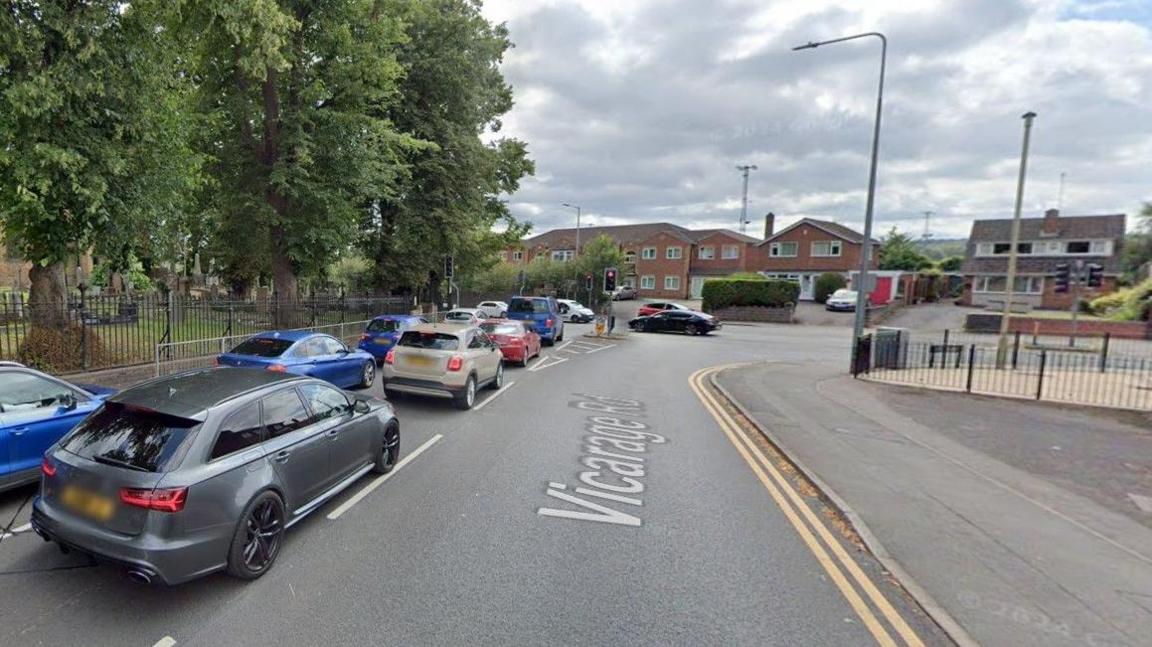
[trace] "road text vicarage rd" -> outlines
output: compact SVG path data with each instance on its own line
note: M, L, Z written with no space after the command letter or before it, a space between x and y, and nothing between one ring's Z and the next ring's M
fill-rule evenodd
M597 395L578 394L579 399L568 403L572 407L597 413L586 419L584 443L584 454L579 461L588 470L578 473L577 480L582 484L569 491L569 485L550 481L546 492L548 496L575 506L569 509L546 507L537 508L538 515L639 527L643 521L626 506L643 507L641 496L645 489L644 480L648 464L645 456L649 444L663 444L668 442L664 436L648 431L649 426L633 418L645 417L644 405L638 401Z

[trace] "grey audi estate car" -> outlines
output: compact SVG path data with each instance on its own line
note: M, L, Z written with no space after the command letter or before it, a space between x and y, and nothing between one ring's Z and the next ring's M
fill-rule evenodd
M184 373L147 382L116 395L47 451L42 462L41 492L33 504L32 527L42 538L121 566L135 581L176 584L220 570L243 579L256 579L271 568L281 548L285 530L369 471L385 474L395 466L399 453L399 425L389 402L347 393L317 379L241 368L213 368Z

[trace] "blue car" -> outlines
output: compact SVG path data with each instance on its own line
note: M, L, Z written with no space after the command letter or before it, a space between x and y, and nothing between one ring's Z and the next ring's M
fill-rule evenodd
M37 371L12 363L0 363L0 491L36 481L40 475L41 464L45 451L102 404L115 390L98 387L74 385Z
M249 367L318 378L343 388L370 388L375 381L376 361L372 355L364 351L350 349L337 339L325 334L303 331L272 331L258 334L241 343L230 351L217 357L216 364L222 366Z
M563 340L564 324L556 298L543 296L539 297L513 296L509 301L507 315L508 319L532 322L541 338L542 342L545 346L551 346L555 343Z
M378 363L383 361L388 352L395 344L403 332L413 326L428 322L422 317L411 315L387 315L375 317L367 326L365 332L361 335L358 348L371 354L377 359Z

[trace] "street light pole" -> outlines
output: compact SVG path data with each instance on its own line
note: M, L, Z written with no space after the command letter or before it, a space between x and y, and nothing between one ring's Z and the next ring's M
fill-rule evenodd
M757 165L737 165L736 169L742 172L743 181L742 205L739 226L739 233L745 233L747 220L749 173L752 170L758 170Z
M581 216L582 209L581 206L565 203L562 206L569 208L575 209L577 214L576 221L575 250L574 257L578 258L580 254L580 238Z
M862 246L860 269L858 275L857 296L853 332L853 361L856 355L856 350L864 331L868 298L868 275L870 267L872 252L873 213L878 162L878 151L881 123L886 62L887 38L880 32L868 32L820 42L810 42L805 45L794 47L793 51L816 48L820 46L869 37L879 38L882 45L875 119L871 151L871 161Z
M1006 364L1008 345L1007 341L1010 316L1016 276L1022 205L1024 192L1031 131L1033 121L1037 115L1033 111L1023 114L1024 126L1023 141L1012 227L1005 291L1005 296L1000 324L996 364L997 369L1003 369Z

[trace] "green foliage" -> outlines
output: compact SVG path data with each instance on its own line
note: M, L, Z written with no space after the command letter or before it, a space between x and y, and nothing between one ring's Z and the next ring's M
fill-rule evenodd
M1138 274L1144 264L1152 262L1152 230L1148 233L1130 233L1125 237L1121 254L1120 264L1122 278L1130 282L1138 278Z
M1150 310L1152 310L1152 279L1146 279L1138 285L1098 297L1091 301L1090 308L1092 313L1123 321L1137 321L1148 320Z
M489 268L472 274L463 284L466 289L485 295L508 295L516 294L519 290L518 275L523 266L500 262Z
M916 244L909 235L900 232L894 225L884 240L879 252L879 270L896 270L913 271L932 266L932 261L922 254L918 249Z
M800 286L793 281L774 280L714 279L704 282L702 297L703 301L702 309L706 312L711 312L731 306L754 306L781 307L798 302Z
M966 239L924 239L915 241L916 249L927 258L938 261L944 260L950 257L962 257L966 254L967 243Z
M586 299L585 278L588 274L592 274L593 288L591 295L591 303L584 303L591 308L607 302L610 297L603 292L603 279L604 271L611 266L621 270L624 263L624 255L615 241L606 235L601 235L584 245L580 256L573 264L579 287L577 294ZM622 277L618 275L618 283Z
M964 260L962 256L950 256L941 260L937 263L937 267L943 272L948 273L960 272Z
M348 294L360 292L370 289L373 270L371 261L359 255L353 254L346 254L336 261L330 264L327 269L327 277L331 285L341 289Z
M727 278L741 280L768 280L764 275L754 272L738 272L731 275Z
M814 286L814 299L816 303L823 304L832 293L847 286L847 280L841 273L828 272L820 275L816 278Z

